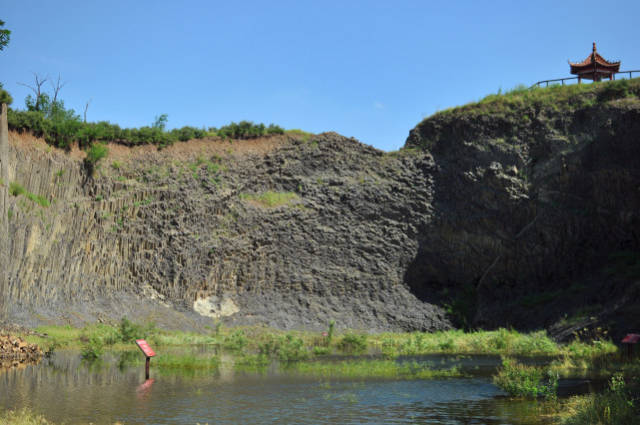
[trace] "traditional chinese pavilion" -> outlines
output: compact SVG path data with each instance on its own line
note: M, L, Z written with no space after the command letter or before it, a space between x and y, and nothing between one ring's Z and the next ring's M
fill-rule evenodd
M574 74L578 76L578 83L580 83L582 79L589 79L595 81L599 81L604 78L613 79L613 75L619 71L620 65L620 61L614 62L610 62L603 58L596 50L596 44L594 41L592 53L585 59L581 62L573 63L569 61L571 74Z

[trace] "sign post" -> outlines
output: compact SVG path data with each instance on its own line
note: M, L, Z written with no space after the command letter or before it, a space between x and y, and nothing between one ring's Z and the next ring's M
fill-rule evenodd
M155 352L144 339L139 339L135 341L137 346L141 349L146 358L145 369L145 379L149 380L150 372L149 373L150 366L150 358L156 356Z

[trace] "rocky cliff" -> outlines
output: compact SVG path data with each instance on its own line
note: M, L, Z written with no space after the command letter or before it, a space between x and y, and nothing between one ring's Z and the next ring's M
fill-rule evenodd
M502 96L491 96L481 102L443 112L427 119L410 132L407 145L431 153L435 163L433 207L436 216L427 231L420 234L417 261L408 268L408 285L425 300L435 303L434 295L448 288L458 291L458 304L470 308L461 312L475 326L514 326L519 328L554 327L558 330L575 330L589 324L610 325L620 331L640 326L637 310L640 266L640 81L633 80L595 85L556 87L544 90L522 90Z
M84 166L81 151L61 152L25 134L10 133L9 181L22 185L24 192L12 187L7 206L9 251L8 296L12 320L28 324L119 319L122 315L176 327L199 327L218 319L230 324L265 324L283 328L322 329L332 318L341 327L375 330L437 330L459 325L477 326L556 327L561 334L577 324L635 320L640 252L640 118L639 83L631 83L517 92L434 115L411 131L405 150L388 154L333 133L317 135L288 135L249 141L204 140L179 143L160 151L149 146L132 148L112 145L109 155L93 173Z

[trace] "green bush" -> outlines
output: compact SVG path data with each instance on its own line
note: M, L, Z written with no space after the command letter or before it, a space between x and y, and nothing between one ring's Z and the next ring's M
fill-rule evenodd
M346 333L340 340L337 344L337 348L344 353L353 354L359 354L364 353L367 349L367 336L364 334L359 334Z
M108 154L108 149L106 145L101 143L93 143L87 152L86 161L92 165L97 164L101 159L105 158Z
M309 353L304 344L303 340L288 333L283 340L277 352L278 360L282 363L291 363L309 359Z
M248 342L247 338L242 330L238 330L229 335L225 336L223 340L222 345L225 349L233 351L241 351L247 346Z
M270 335L268 339L257 347L259 355L269 358L276 358L282 363L291 363L308 359L311 356L302 339L290 334L283 336L278 336Z
M9 93L5 90L4 91L3 85L4 84L0 83L0 104L4 103L8 105L10 105L13 101L13 99Z
M147 326L143 326L130 321L125 317L123 317L120 322L118 329L119 338L122 342L126 343L130 343L135 342L136 339L145 339L152 335L155 331L155 326L153 323L149 323Z
M543 397L547 399L555 399L558 383L558 375L548 368L532 366L528 366L520 364L514 359L505 357L502 361L502 366L493 379L494 383L512 396L531 398Z
M224 126L219 129L211 129L216 132L219 137L237 139L248 139L255 138L267 135L284 134L284 129L271 123L267 128L263 123L257 124L250 121L241 121L238 123L232 122L231 124Z
M102 339L98 336L92 335L89 339L87 343L82 347L81 351L81 355L82 359L90 361L97 360L102 356L103 352L103 348L104 344Z

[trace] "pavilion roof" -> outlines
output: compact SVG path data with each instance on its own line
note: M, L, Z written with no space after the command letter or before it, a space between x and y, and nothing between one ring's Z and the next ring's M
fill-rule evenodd
M603 58L597 51L596 47L596 43L594 41L592 53L586 58L582 61L576 63L569 61L571 67L581 68L590 67L596 64L603 67L615 67L619 69L620 61L615 62L611 62Z

